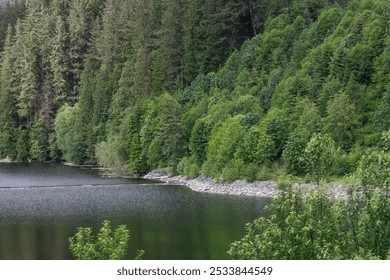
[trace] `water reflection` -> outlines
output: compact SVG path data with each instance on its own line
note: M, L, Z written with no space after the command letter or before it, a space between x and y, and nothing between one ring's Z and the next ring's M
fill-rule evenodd
M0 188L0 259L71 259L67 239L75 233L77 227L88 226L98 228L104 219L111 219L114 226L125 223L131 231L131 238L128 258L133 258L139 248L146 251L145 259L224 259L228 257L226 253L229 243L243 236L245 223L262 215L264 206L269 203L269 199L250 198L199 193L192 192L187 187L158 184L149 181L120 179L126 181L120 181L101 178L96 170L81 170L72 168L65 171L62 165L46 165L52 186L27 187L15 184L12 188ZM23 182L32 181L37 186L36 182L49 182L48 178L41 179L38 171L23 175ZM2 166L0 166L0 178L7 178ZM95 182L102 180L100 184L84 184L87 180ZM67 185L70 176L72 184ZM77 180L83 184L75 185ZM22 170L26 166L20 165ZM50 172L50 168L56 169Z

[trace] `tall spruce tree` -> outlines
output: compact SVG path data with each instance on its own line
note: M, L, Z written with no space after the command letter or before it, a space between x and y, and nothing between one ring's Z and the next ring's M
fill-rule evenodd
M153 91L157 93L184 86L184 75L183 71L184 67L183 32L183 18L185 7L185 2L182 0L165 0L163 3L163 12L162 16L161 27L158 31L157 45L157 49L155 53L155 57L153 73Z
M53 87L55 98L56 108L60 108L65 102L71 104L74 102L71 91L69 83L69 78L68 74L70 69L70 60L68 54L69 46L68 35L63 17L58 15L55 22L55 30L54 37L52 41L52 48L50 56L52 81L51 83Z
M15 107L15 93L13 90L13 78L12 73L14 66L14 60L12 54L12 29L9 24L3 52L0 61L0 107L2 108L0 111L0 157L8 156L12 158L16 157L14 141L15 143L15 125L16 117L14 109Z
M70 3L69 20L68 18L69 26L69 35L70 47L69 51L70 61L70 77L69 82L71 90L76 98L79 93L80 79L84 66L84 59L90 47L91 41L91 25L95 21L91 22L92 19L88 17L88 0L72 0Z

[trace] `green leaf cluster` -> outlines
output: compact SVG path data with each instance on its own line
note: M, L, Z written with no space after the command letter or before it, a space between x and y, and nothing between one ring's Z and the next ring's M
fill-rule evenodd
M79 228L77 232L74 236L69 238L69 248L74 257L78 260L122 260L126 258L128 243L130 237L128 229L123 225L112 231L110 221L105 220L96 237L93 234L92 228ZM141 250L136 258L141 259L143 252Z

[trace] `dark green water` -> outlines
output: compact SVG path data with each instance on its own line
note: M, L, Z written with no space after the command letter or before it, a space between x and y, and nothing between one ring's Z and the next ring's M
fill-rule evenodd
M0 259L72 259L68 249L68 237L73 236L79 226L98 228L103 220L108 219L112 221L114 226L125 224L131 231L131 237L128 258L133 258L138 248L146 251L145 259L228 259L226 252L230 243L242 237L244 233L244 225L263 214L264 208L270 201L269 199L207 194L194 192L184 186L166 185L156 181L137 179L117 179L103 178L97 170L83 169L55 164L0 164Z

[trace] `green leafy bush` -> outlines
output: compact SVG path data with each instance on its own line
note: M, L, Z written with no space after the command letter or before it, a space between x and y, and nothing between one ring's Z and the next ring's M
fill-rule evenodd
M363 157L355 174L356 184L348 189L348 200L335 199L335 194L322 185L305 193L299 188L293 187L291 183L285 182L279 184L280 192L267 209L267 216L260 218L246 225L246 234L242 239L231 244L228 253L235 259L343 259L385 259L389 257L390 241L390 184L389 180L390 168L390 154L382 150Z
M193 157L188 157L190 158L184 157L179 163L177 167L177 172L178 170L179 174L182 174L190 178L196 178L200 173L200 168L196 162L195 161Z
M234 259L241 259L245 260L252 259L321 259L342 258L344 242L343 236L345 233L343 229L343 221L344 213L338 202L331 198L329 199L330 193L323 188L312 192L306 195L296 188L292 188L290 184L280 184L281 191L279 195L267 209L268 214L268 218L262 217L246 225L247 234L239 241L234 242L231 246L228 252Z
M389 131L383 133L382 136L382 142L383 150L387 152L390 152L390 130L387 130Z
M119 152L118 151L118 147L119 143L117 137L114 137L108 141L99 143L96 147L96 156L99 162L105 167L109 167L114 174L119 176L126 175L130 172L126 165Z
M241 179L245 176L246 171L246 167L245 164L242 159L234 159L227 163L225 167L222 171L222 176L223 180L227 182L231 182L236 180Z
M128 245L128 241L130 237L129 231L124 224L113 231L111 228L110 221L105 220L102 224L102 226L96 237L93 234L92 228L86 228L80 227L75 235L69 238L70 250L75 258L79 260L121 260L125 258ZM139 250L137 258L141 258L144 252Z

